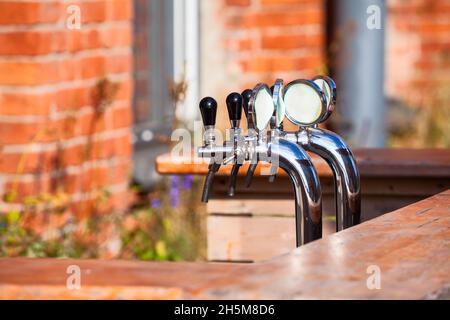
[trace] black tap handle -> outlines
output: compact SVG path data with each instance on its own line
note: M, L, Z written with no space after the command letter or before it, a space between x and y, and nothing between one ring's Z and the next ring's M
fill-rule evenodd
M215 99L210 97L205 97L200 101L199 106L204 126L214 126L216 122L217 107L217 103Z
M226 103L228 111L229 118L234 128L239 126L239 121L241 120L243 103L243 99L241 95L238 93L234 92L230 94L229 94L226 99Z
M243 108L246 116L248 119L249 115L248 112L249 102L251 98L252 94L252 90L250 89L245 89L241 94L241 95L243 99Z

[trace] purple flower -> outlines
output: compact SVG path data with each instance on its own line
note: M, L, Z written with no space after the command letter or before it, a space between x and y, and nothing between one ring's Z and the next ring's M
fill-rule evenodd
M156 208L156 209L161 207L161 200L157 198L154 198L153 200L152 198L150 204L152 208Z
M171 187L170 192L171 204L173 208L177 208L179 206L180 198L180 177L176 175L172 176L171 177Z
M184 186L183 184L184 190L190 190L192 188L193 180L193 175L188 175L184 176Z

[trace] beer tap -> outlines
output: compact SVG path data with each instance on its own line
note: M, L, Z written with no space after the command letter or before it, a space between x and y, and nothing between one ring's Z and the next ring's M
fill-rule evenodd
M252 91L251 95L246 92L243 97L235 92L227 96L227 105L231 122L230 139L222 146L218 146L205 135L205 145L198 149L198 156L213 158L215 162L211 162L203 194L207 196L215 171L213 165L219 166L233 161L234 166L239 167L244 160L251 160L255 164L259 161L265 161L286 171L292 182L294 188L295 202L296 232L297 246L301 245L320 238L322 234L322 202L319 179L316 171L307 153L298 145L289 141L271 137L273 131L267 128L274 113L274 105L270 89L264 84L258 84ZM249 134L245 137L239 128L239 122L241 114L244 99L244 111L248 112ZM211 126L211 122L205 121L205 111L210 112L212 105L218 105L210 100L202 100L200 107L205 126ZM234 186L235 180L233 177L230 181L230 187ZM238 169L233 169L231 174L237 176Z
M279 138L278 132L282 129L282 122L284 118L284 106L282 98L283 80L281 79L277 79L274 84L271 88L272 97L275 108L274 113L271 119L271 129L272 139ZM269 179L271 183L275 180L278 167L274 165L272 165L270 170Z
M253 91L248 107L249 115L257 134L255 146L257 161L266 161L270 163L273 168L281 168L288 174L294 187L295 201L296 233L297 246L299 246L322 237L322 210L320 184L317 173L308 154L298 145L289 141L281 139L273 131L275 105L271 91L267 85L263 84L258 84ZM254 139L249 138L248 141L253 143Z
M337 91L335 82L330 77L324 76L317 76L311 80L295 80L283 88L282 81L277 80L273 86L272 93L276 109L275 121L272 132L273 136L297 143L305 149L322 157L332 169L334 177L335 187L336 232L360 223L361 210L360 181L359 172L352 152L342 139L333 132L319 128L318 124L325 122L330 116L335 108ZM285 116L292 122L300 127L297 132L287 132L283 130L282 121ZM247 175L246 184L248 188L252 178ZM271 181L274 176L274 169L271 174Z
M245 89L241 94L243 98L243 106L246 117L247 118L247 122L249 141L256 141L256 133L254 125L252 120L249 115L249 103L253 93L251 89ZM246 175L245 182L245 186L248 188L251 184L252 179L255 171L257 167L257 157L255 153L251 152L249 156L249 160L250 164ZM250 148L253 150L255 148Z
M238 151L242 149L238 147L243 144L243 137L241 133L241 129L239 127L242 114L243 102L243 98L239 93L233 92L227 96L226 101L227 108L231 126L229 130L231 143L233 144L234 155L230 155L233 157L233 165L230 176L229 188L228 192L229 196L234 196L236 188L236 184L237 178L240 168L245 160L243 156L245 155Z
M282 138L296 143L305 149L320 156L326 161L333 171L335 187L336 232L360 223L361 206L360 185L360 175L353 155L350 149L338 135L328 130L319 128L318 124L325 122L335 109L336 97L336 84L331 78L324 76L318 76L310 80L297 80L290 83L285 87L282 97L286 108L286 117L293 123L299 125L299 130L295 132L280 131L279 134Z
M210 97L205 97L200 101L199 106L204 126L205 132L204 137L205 147L212 149L216 146L215 135L215 128L217 109L217 104L216 100ZM214 177L216 172L220 169L221 163L220 159L217 159L215 154L213 152L208 169L208 173L206 177L202 194L202 202L206 203L208 202L210 189L213 183Z
M328 119L335 108L336 100L336 85L330 77L318 76L311 80L299 79L284 85L282 79L277 79L272 89L264 84L258 84L253 90L247 89L240 94L231 92L226 101L231 127L228 132L230 139L220 146L216 145L213 133L217 104L213 98L205 98L199 103L205 128L205 145L198 150L199 156L211 158L202 198L206 203L215 173L219 170L221 164L233 163L229 188L229 196L235 193L236 181L239 170L245 160L251 161L245 180L246 186L249 186L259 161L267 161L271 166L269 181L274 179L278 167L286 171L294 185L297 247L321 237L322 233L321 200L320 184L317 173L306 151L312 152L323 158L333 170L335 186L336 232L360 223L361 200L360 193L360 178L356 162L351 151L341 138L332 132L317 126ZM246 114L249 134L243 135L239 126L243 107ZM290 132L284 130L283 121L285 117L300 128L296 131Z

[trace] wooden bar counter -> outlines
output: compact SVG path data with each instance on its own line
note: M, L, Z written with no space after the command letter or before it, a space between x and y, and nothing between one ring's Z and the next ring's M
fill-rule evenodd
M54 259L0 258L0 299L11 299L190 299L450 299L450 190L425 200L390 213L293 250L287 254L267 261L249 264L215 263L170 263L126 261ZM71 289L66 286L69 275L67 271L70 265L79 267L81 272L80 290ZM378 289L372 285L373 270L378 270L381 277Z
M246 164L241 168L238 180L236 196L231 198L227 196L230 166L222 166L215 180L207 208L208 216L207 220L208 261L227 261L244 262L264 260L288 252L295 247L294 200L292 185L286 174L280 169L274 183L269 183L267 175L260 175L261 168L267 173L269 168L268 164L260 164L258 168L251 188L245 188L243 182L247 169ZM362 221L367 221L373 218L419 201L450 188L450 149L355 149L354 153L361 176L362 206ZM335 231L334 197L334 184L332 171L324 161L315 155L311 155L320 177L323 197L324 232L325 236ZM156 168L162 174L193 174L206 175L208 163L199 159L191 160L163 155L157 159Z

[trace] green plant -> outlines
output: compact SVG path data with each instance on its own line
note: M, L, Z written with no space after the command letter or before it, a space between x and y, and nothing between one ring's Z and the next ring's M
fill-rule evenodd
M76 118L75 113L66 119L60 131L50 127L40 130L30 142L30 146L43 140L52 140L58 142L52 169L58 174L50 191L24 197L20 195L19 182L26 164L28 152L24 152L18 163L13 185L2 197L7 211L0 213L0 256L57 257L90 258L120 258L150 260L195 260L204 258L204 221L202 211L195 196L199 191L199 183L195 179L192 187L184 188L178 186L174 189L169 180L165 179L149 194L143 193L139 187L131 187L129 191L136 194L137 202L133 207L124 212L99 213L97 209L111 197L108 186L100 186L90 191L90 197L95 199L88 209L89 214L81 215L73 213L71 196L67 191L64 178L66 167L64 162L65 152L62 143L66 137L74 135ZM102 79L95 86L92 94L94 113L90 126L87 142L81 153L82 163L99 157L93 153L102 151L93 149L92 138L98 122L103 120L104 113L113 102L119 87L107 79ZM183 98L187 85L183 82L173 86L174 105ZM181 201L178 206L170 202L174 197ZM93 182L97 179L95 173L87 177ZM176 189L176 195L170 192Z
M196 197L200 187L199 181L195 180L191 189L181 191L181 204L176 208L172 207L168 191L170 187L168 179L164 179L150 195L141 195L140 202L128 211L112 213L105 215L99 214L86 217L81 217L74 214L64 204L68 195L61 194L55 195L50 194L27 198L23 211L10 210L0 217L0 256L57 257L88 258L114 258L152 260L196 260L203 259L205 255L204 209L198 205ZM160 204L151 206L152 199L158 199ZM61 206L55 206L56 201ZM60 207L59 211L54 209Z

